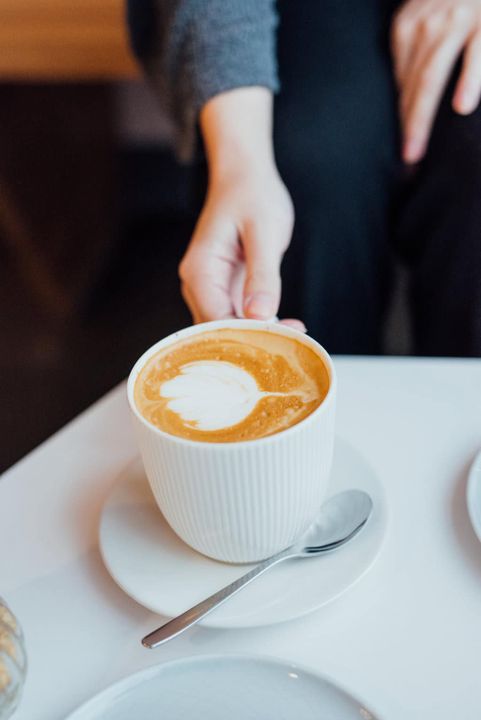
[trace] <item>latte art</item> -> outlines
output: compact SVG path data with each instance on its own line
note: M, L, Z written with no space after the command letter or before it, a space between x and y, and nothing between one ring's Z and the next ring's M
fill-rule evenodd
M254 409L259 400L264 397L282 396L289 393L265 392L260 391L254 378L244 369L228 362L215 360L208 361L194 361L180 368L181 374L165 382L160 389L161 397L170 398L167 407L178 414L185 423L200 430L219 430L242 422Z
M214 442L228 442L260 438L280 431L297 423L313 411L322 402L329 388L328 372L321 358L305 344L289 337L265 331L224 329L201 333L162 349L147 362L137 378L134 392L136 405L147 420L166 432L188 438Z

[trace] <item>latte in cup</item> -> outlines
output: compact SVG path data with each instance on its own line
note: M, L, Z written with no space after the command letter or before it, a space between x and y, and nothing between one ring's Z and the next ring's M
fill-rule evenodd
M300 422L318 408L329 392L330 378L329 371L321 356L306 344L290 336L264 330L237 328L223 328L199 333L162 348L147 360L136 378L134 389L134 399L137 409L148 422L167 433L191 440L224 443L258 439L278 433Z
M149 484L159 508L171 528L192 548L210 557L227 562L250 562L259 561L292 544L312 522L327 493L334 438L336 389L335 368L327 352L313 339L283 324L241 319L224 319L190 327L161 340L147 351L134 365L128 381L127 389L134 427Z

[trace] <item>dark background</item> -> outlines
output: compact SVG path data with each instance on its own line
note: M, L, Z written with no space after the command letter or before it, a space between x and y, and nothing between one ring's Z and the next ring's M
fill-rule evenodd
M177 165L168 144L169 132L159 108L141 81L127 83L83 84L5 84L0 87L0 405L0 471L8 467L123 379L138 356L157 339L191 322L179 292L177 268L195 221L193 169ZM401 296L397 293L386 344L387 352L404 353L406 346L406 330Z
M160 143L118 137L119 93L110 85L56 85L4 85L0 90L0 346L1 429L0 470L7 467L125 377L134 361L147 347L162 336L189 323L189 315L179 295L176 269L194 222L190 200L191 170L177 166L169 150Z

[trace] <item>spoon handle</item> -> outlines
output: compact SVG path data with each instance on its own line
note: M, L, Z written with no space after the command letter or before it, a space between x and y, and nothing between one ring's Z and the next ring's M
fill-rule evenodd
M196 623L220 605L274 565L281 561L294 555L293 548L287 548L257 565L253 569L230 584L194 606L185 612L169 621L143 638L141 643L148 648L154 648L175 637Z

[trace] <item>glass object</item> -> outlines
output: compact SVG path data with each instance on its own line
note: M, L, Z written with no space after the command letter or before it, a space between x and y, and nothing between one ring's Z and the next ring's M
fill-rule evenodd
M19 702L26 675L27 665L23 634L19 624L12 612L0 597L0 720L10 718Z

